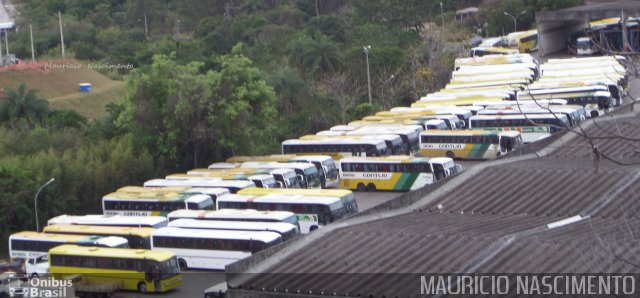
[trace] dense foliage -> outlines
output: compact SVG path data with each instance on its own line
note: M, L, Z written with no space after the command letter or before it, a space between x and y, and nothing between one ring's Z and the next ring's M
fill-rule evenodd
M40 195L40 222L53 215L64 213L95 213L100 211L99 202L103 195L127 184L140 184L146 179L205 165L235 154L278 153L281 140L321 130L395 106L407 105L426 93L442 87L448 81L454 58L465 53L470 38L481 28L492 35L511 30L513 21L502 14L526 11L518 20L518 30L532 27L534 11L574 5L582 0L445 0L441 1L421 0L278 0L13 0L20 12L17 32L9 32L11 49L20 59L32 56L28 26L33 25L35 53L38 59L58 56L61 49L57 12L62 16L67 54L84 61L135 65L135 70L120 69L106 74L126 81L127 96L108 105L108 117L90 122L72 111L49 111L45 102L25 85L6 87L0 103L0 181L0 238L11 232L34 227L32 202L37 188L53 176L57 180ZM479 5L485 12L464 22L453 21L453 11L471 5ZM363 47L371 45L368 55L370 69L372 104L368 99L366 63ZM446 19L446 32L442 31L441 18Z

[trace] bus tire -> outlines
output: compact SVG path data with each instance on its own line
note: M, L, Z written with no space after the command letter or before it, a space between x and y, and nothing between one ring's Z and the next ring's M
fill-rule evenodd
M318 226L311 226L310 228L310 232L313 231L317 230L318 228Z
M180 259L178 260L179 268L182 270L184 270L188 268L187 263L184 259Z
M39 277L38 273L32 273L30 276L30 278L34 279Z
M363 192L367 190L366 186L362 183L359 183L357 186L357 190Z
M597 111L591 111L591 118L594 118L599 116L599 112Z
M138 284L137 288L140 293L147 293L147 286L145 282L142 282L138 283Z
M376 191L376 187L374 183L369 183L367 186L367 190L372 192Z
M447 151L446 153L446 157L453 159L455 158L455 154L451 151Z

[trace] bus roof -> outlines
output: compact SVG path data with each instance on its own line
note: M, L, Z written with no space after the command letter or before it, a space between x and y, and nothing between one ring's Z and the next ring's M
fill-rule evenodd
M467 135L471 136L484 135L497 135L500 133L496 131L471 130L426 130L422 132L421 131L421 135Z
M81 244L94 245L121 246L129 243L125 238L112 236L83 235L60 234L50 233L42 233L31 231L23 231L11 235L10 239L21 239L36 240L56 242L66 243L68 242Z
M281 221L295 215L294 213L287 211L260 211L253 209L225 209L209 211L180 209L170 212L167 217L170 218L178 218L213 219L217 218L226 219L261 219L266 220L273 219Z
M355 145L359 144L376 145L376 146L385 145L384 140L377 140L373 139L367 140L340 139L318 140L309 140L292 139L288 140L282 141L282 145L286 145L309 144L331 144L336 143L347 144L351 144Z
M84 256L93 256L117 258L142 259L148 259L161 262L175 257L174 252L164 251L156 251L141 249L106 248L102 247L91 247L72 245L62 245L52 248L49 252L50 254L55 255Z
M540 119L557 118L566 120L567 118L566 114L556 113L554 114L548 113L546 114L522 114L500 115L476 115L469 118L472 120L481 120L502 119Z
M417 157L401 155L394 155L396 156L373 157L349 157L341 159L341 163L346 162L360 162L381 163L418 163L429 162L432 158L421 157Z
M288 162L284 163L274 162L246 162L242 163L242 167L253 168L277 169L283 168L284 169L307 169L312 168L316 169L315 165L311 163L305 162Z
M105 225L105 224L114 226L121 225L144 226L148 225L153 226L166 225L167 219L161 216L131 216L109 215L96 214L94 215L67 215L65 214L49 219L48 225L59 224L70 224L93 225Z
M156 237L160 236L167 237L178 237L201 238L229 239L244 240L255 240L267 243L280 239L281 235L275 232L263 231L253 231L231 230L216 230L194 229L171 227L164 227L154 231L151 237Z
M114 192L104 196L102 200L115 201L129 201L133 200L140 201L165 201L186 202L190 202L197 203L204 202L211 199L211 197L207 195L195 194L165 193L156 193L152 192L146 193L143 192L139 193L134 193Z
M296 226L292 224L283 222L267 222L245 221L227 221L203 220L182 218L171 221L168 225L168 227L199 229L231 230L259 231L261 230L268 231L274 231L280 233L285 233L296 229Z
M145 237L149 237L154 229L149 227L131 227L109 226L74 225L70 224L57 224L55 225L50 225L43 228L43 233L71 233L89 235L133 235Z
M350 195L354 195L352 191L344 189L298 189L288 188L290 189L282 188L259 188L256 187L252 188L247 188L240 191L236 194L243 195L256 195L279 194L288 194L310 196L323 196L332 197L330 196L342 197Z
M244 202L267 203L280 203L289 204L293 203L304 204L314 204L329 205L338 202L343 202L337 197L309 196L298 195L278 194L269 194L267 195L258 196L252 195L231 195L225 196L219 199L218 202Z

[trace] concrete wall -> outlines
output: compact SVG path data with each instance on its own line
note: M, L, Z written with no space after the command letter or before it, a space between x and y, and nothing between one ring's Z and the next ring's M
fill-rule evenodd
M573 32L582 30L588 27L588 20L564 20L562 21L552 21L538 22L537 26L539 41L539 47L540 55L544 57L557 52L564 51L567 46L567 41Z

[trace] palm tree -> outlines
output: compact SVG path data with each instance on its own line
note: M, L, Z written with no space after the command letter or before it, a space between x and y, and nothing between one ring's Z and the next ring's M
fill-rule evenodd
M7 88L4 89L4 95L0 100L0 123L8 121L15 121L21 119L25 119L29 122L39 121L47 115L49 111L48 102L36 95L36 90L32 89L28 90L25 84L21 83L17 89Z
M307 36L304 36L295 41L289 48L291 62L299 68L302 72L310 74L321 75L330 72L336 72L342 65L342 58L335 43L328 36L318 33L316 33L312 39Z

